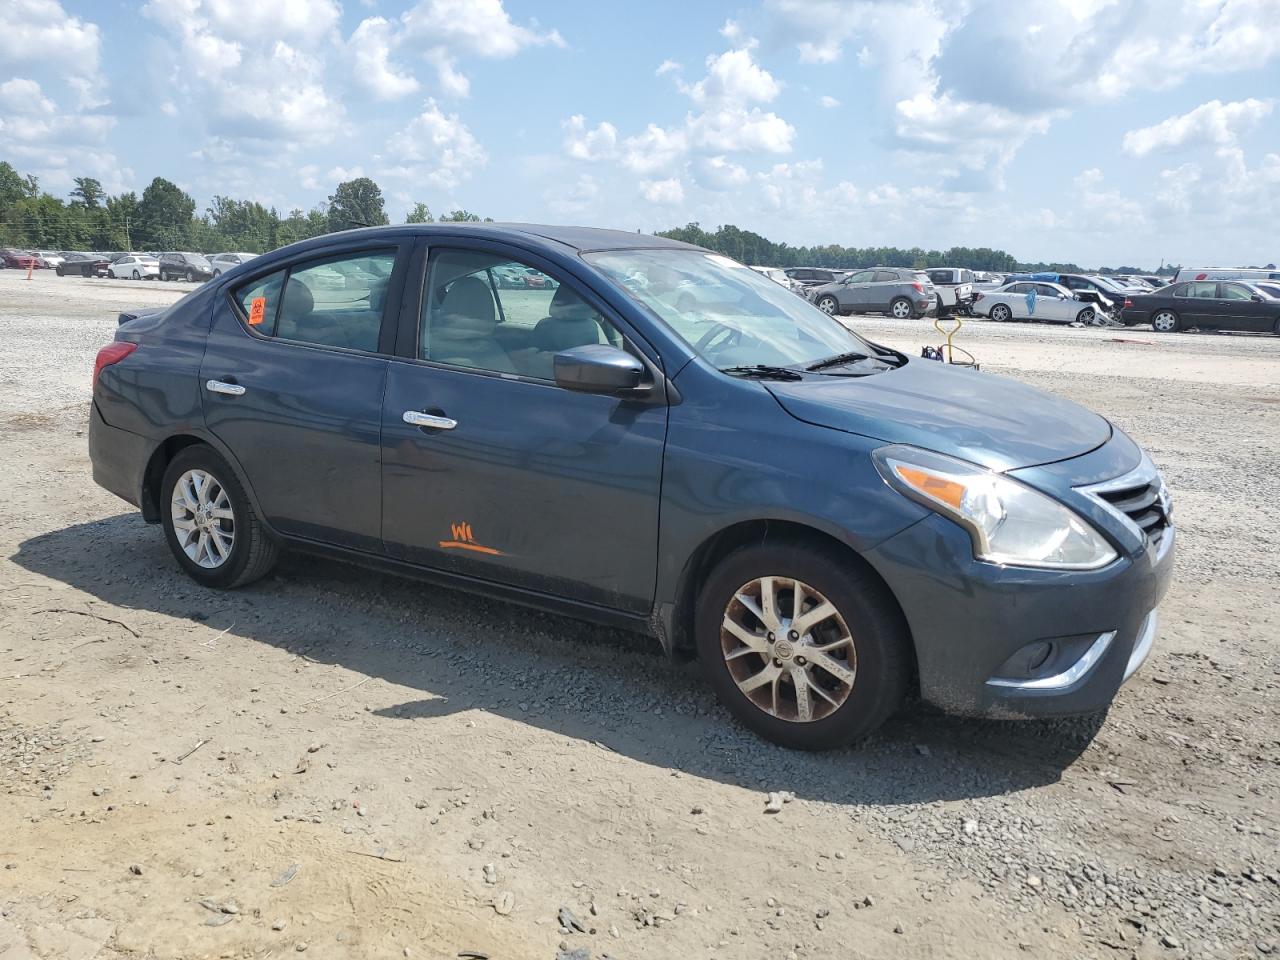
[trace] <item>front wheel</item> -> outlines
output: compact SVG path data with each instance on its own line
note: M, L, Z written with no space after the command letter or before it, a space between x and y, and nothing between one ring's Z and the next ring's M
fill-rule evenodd
M169 464L162 481L162 521L167 542L179 564L189 576L206 587L235 588L261 578L272 568L278 556L278 547L265 530L237 477L222 457L209 446L198 444L181 450Z
M890 306L890 312L893 317L897 319L909 319L914 316L915 311L910 301L904 298L898 298L893 301Z
M1176 332L1180 326L1180 320L1175 312L1168 310L1162 310L1155 313L1152 318L1151 323L1153 330L1157 332Z
M189 268L185 274L185 279L189 282L194 282L196 278L195 272Z
M1000 322L1005 322L1012 319L1012 313L1010 308L1004 304L998 304L993 306L990 312L990 317L993 321Z
M896 604L882 583L835 547L795 543L746 546L733 553L717 566L700 593L696 618L696 642L703 669L718 697L738 720L763 737L787 747L808 750L831 749L860 740L880 726L902 702L911 672L908 629Z
M1086 307L1077 313L1076 321L1083 324L1088 325L1092 324L1095 319L1095 310L1091 307Z
M839 305L837 299L831 296L822 296L817 302L818 308L827 314L833 316L839 314Z

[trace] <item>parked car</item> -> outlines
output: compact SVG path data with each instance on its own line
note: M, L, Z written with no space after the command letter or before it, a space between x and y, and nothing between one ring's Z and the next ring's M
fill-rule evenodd
M65 257L62 253L54 251L35 251L36 254L47 268L55 268L60 263L64 262Z
M953 712L1011 717L1100 711L1149 655L1175 556L1171 501L1158 471L1134 442L1098 414L1019 382L911 357L864 339L749 269L699 247L635 233L572 227L434 224L352 230L280 248L159 311L126 314L95 362L89 443L94 479L160 525L178 566L203 587L232 588L265 577L283 548L314 551L654 635L666 649L691 647L729 711L761 735L795 748L822 749L862 738L898 708L909 688ZM526 305L530 293L497 290L488 271L516 263L552 279L538 324L509 323L504 300ZM312 269L352 263L373 280L363 297L330 298L308 283ZM696 310L678 305L694 289Z
M156 279L159 275L159 261L144 254L129 254L121 257L111 263L108 269L108 275L114 278L127 278L135 280L150 279Z
M31 268L40 269L40 258L34 253L13 248L0 248L0 263L3 267L26 270Z
M779 284L790 291L796 288L799 284L791 279L783 269L760 266L752 266L749 268Z
M1270 297L1280 299L1280 281L1273 282L1269 281L1260 281L1252 284L1259 290Z
M835 270L823 268L816 268L800 267L783 269L786 275L803 289L807 289L814 286L836 282L848 275L849 271Z
M258 255L251 253L225 252L212 255L208 259L215 277L228 270L254 259Z
M1179 269L1172 282L1219 280L1280 280L1280 270L1274 267L1262 268L1239 268L1221 267L1215 268L1192 267Z
M160 280L183 279L191 282L211 279L214 275L213 268L207 258L202 254L187 252L164 252L158 259Z
M1189 328L1280 333L1280 302L1249 283L1234 281L1189 281L1174 284L1150 294L1137 294L1126 298L1120 319L1128 326L1149 322L1155 332L1172 332Z
M1048 282L1023 280L1013 282L989 292L979 292L972 309L975 315L985 316L996 322L1015 320L1036 320L1059 323L1094 323L1097 305L1082 300L1063 285Z
M1078 295L1081 299L1099 306L1109 316L1117 319L1126 294L1135 291L1127 285L1123 285L1104 277L1094 275L1074 274L1059 274L1057 283Z
M74 252L65 252L63 262L55 266L55 273L60 276L106 277L110 263L106 258L92 253Z
M969 315L974 299L974 288L975 276L971 270L960 268L933 268L925 271L935 288L938 303L937 312L939 316L947 316L952 314Z
M886 313L900 319L933 315L937 309L935 288L926 273L909 268L877 267L855 272L839 281L810 288L807 295L820 310L831 315Z

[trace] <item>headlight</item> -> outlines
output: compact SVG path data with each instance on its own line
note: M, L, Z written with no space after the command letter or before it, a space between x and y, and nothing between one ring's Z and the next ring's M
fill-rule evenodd
M1089 523L1060 503L1015 480L964 461L908 446L897 445L880 448L872 454L878 470L892 488L963 526L971 536L975 558L994 563L1057 569L1096 569L1116 560L1117 553Z

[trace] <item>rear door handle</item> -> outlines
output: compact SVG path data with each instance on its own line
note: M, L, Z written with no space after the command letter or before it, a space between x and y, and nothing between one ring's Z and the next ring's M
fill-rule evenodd
M402 418L405 423L421 427L442 430L451 430L457 427L458 421L444 416L435 415L413 410L403 412Z
M206 388L209 392L231 396L240 396L245 394L246 390L243 386L236 384L211 379L206 382Z

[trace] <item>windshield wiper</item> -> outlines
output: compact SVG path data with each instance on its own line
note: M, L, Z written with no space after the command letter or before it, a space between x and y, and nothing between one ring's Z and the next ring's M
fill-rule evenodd
M736 376L751 378L783 380L790 381L803 379L803 375L796 370L786 367L762 364L743 365L721 368L721 372Z
M865 360L871 359L868 355L858 352L846 352L821 360L806 367L808 371L813 372L832 367Z

